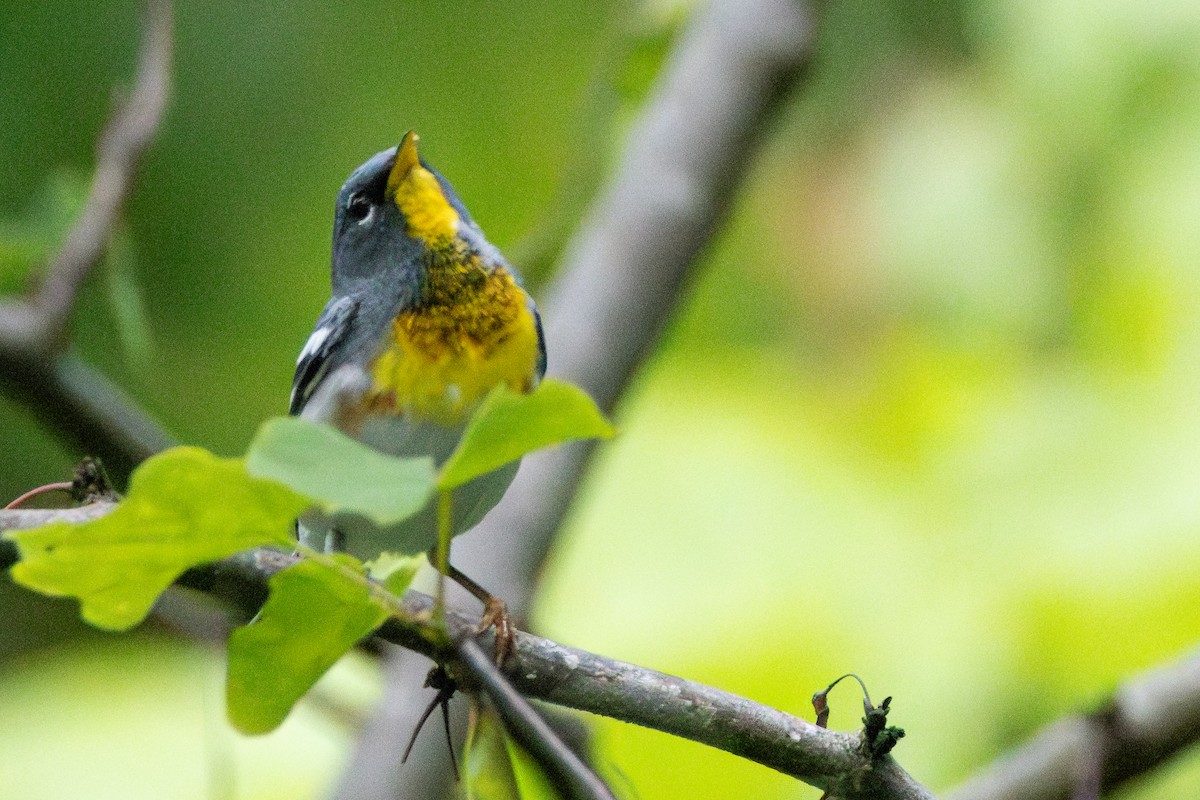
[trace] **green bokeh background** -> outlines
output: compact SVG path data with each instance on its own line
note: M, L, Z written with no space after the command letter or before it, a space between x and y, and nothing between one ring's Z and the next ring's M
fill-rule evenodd
M1062 713L1092 707L1126 676L1184 653L1200 639L1200 38L1200 6L1187 0L848 1L829 3L812 84L789 103L665 340L618 412L622 435L604 451L550 566L535 620L540 630L569 643L703 681L803 715L811 692L848 669L863 675L876 696L895 695L895 721L909 731L896 755L923 782L945 789ZM175 97L133 199L123 257L88 285L74 329L79 352L130 390L183 441L239 454L260 421L284 409L294 358L326 296L332 197L350 169L412 127L492 238L544 284L555 243L613 157L686 7L662 3L241 3L215 0L179 4ZM378 690L371 665L348 659L277 734L246 740L223 722L221 655L150 630L120 638L84 631L70 604L46 602L6 585L0 593L0 782L15 797L319 798L332 784L354 735L327 703L367 712ZM5 3L0 18L0 289L22 287L31 257L60 231L110 105L112 85L127 85L137 47L138 5L130 2ZM599 721L600 760L641 798L723 797L816 798L819 793L757 766L656 733ZM6 400L0 400L0 498L63 476L76 459ZM1200 794L1200 758L1192 752L1122 796L1190 799ZM849 686L833 695L833 726L855 727L859 704Z

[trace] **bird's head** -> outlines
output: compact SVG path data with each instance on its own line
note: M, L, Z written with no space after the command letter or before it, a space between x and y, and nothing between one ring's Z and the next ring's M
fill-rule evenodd
M448 182L420 159L417 148L418 136L410 130L397 146L376 154L352 173L339 192L335 213L332 256L334 291L339 294L364 278L409 279L420 276L429 252L453 247L458 238L470 242L476 228Z

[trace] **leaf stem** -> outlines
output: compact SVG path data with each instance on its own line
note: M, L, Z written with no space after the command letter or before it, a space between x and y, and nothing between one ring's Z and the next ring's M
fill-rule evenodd
M434 564L438 573L437 586L433 616L435 623L445 631L445 581L450 568L449 561L450 545L453 532L453 490L441 489L438 495L437 521L438 529L438 537L435 554Z

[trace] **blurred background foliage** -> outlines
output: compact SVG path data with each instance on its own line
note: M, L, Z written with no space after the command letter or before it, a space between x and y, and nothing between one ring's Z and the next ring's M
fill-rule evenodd
M808 716L808 695L848 669L861 673L876 696L896 695L894 721L909 730L897 756L931 787L946 788L1059 714L1093 706L1127 674L1177 656L1200 640L1200 14L1190 0L845 0L828 3L812 83L789 104L661 348L618 411L622 437L605 448L546 575L536 626L568 643L703 681ZM688 6L662 2L256 4L211 0L178 7L175 100L141 178L119 247L85 293L75 328L77 350L128 388L182 440L236 455L261 420L284 410L295 355L325 299L332 198L348 171L411 127L493 239L541 285L660 67ZM378 688L371 665L348 659L280 732L256 741L235 736L222 720L221 655L152 629L115 638L84 631L69 604L46 602L5 586L1 592L0 782L13 797L317 798L329 787ZM1 3L0 28L0 290L20 290L76 211L114 85L128 85L137 44L136 2ZM819 793L763 768L660 734L599 720L600 760L633 797L817 797ZM0 399L0 497L64 476L75 459L9 401ZM1195 798L1200 790L1200 760L1195 752L1122 793L1123 798ZM833 726L854 728L860 703L848 686L833 695Z

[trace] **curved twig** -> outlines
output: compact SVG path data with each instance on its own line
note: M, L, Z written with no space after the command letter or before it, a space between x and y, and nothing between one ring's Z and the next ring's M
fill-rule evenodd
M87 277L103 258L133 185L141 158L158 130L169 92L172 45L172 13L170 0L148 0L145 27L134 87L128 98L115 111L98 142L96 167L84 208L46 272L38 288L27 299L0 304L0 351L32 357L44 357L60 350L65 342L65 331L78 291Z

